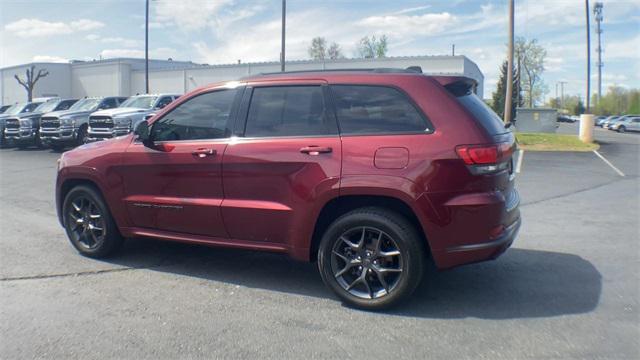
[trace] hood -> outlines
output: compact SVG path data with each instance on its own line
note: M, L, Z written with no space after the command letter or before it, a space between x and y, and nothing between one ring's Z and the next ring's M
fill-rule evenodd
M126 107L128 108L116 108L98 111L91 114L93 116L104 116L117 117L136 114L143 114L148 113L152 111L152 109L132 108Z
M40 117L44 114L40 112L29 112L31 113L26 113L18 114L10 117L15 118L23 119L38 118Z
M62 118L60 117L81 116L86 116L93 112L92 111L82 110L60 110L58 111L50 112L42 115L48 117L50 117L48 116Z

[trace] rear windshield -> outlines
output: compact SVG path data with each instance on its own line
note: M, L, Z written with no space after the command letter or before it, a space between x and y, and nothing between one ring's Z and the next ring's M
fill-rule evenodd
M473 114L476 119L485 129L490 135L501 134L509 131L504 126L504 124L497 114L475 94L471 93L463 96L459 96L458 100L467 110Z
M467 84L455 83L450 85L445 86L449 92L456 96L458 100L475 118L485 129L490 135L502 134L508 132L499 116L467 86Z

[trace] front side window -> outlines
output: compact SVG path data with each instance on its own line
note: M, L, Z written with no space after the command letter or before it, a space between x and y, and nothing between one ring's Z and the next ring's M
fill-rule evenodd
M169 96L165 96L167 97L162 97L158 102L155 108L162 109L172 102L173 100L173 98Z
M331 124L326 115L323 93L321 86L282 86L278 87L257 87L253 91L246 124L245 137L298 136L314 136L336 134L335 125Z
M117 107L117 103L115 98L108 98L104 100L100 107L100 109L110 109L115 108Z
M229 137L231 133L230 126L230 115L235 97L237 93L238 89L228 89L202 94L188 100L172 110L152 125L152 140L159 141L195 140L202 139L217 139Z
M331 87L334 95L337 115L341 134L383 134L396 133L423 132L429 129L428 123L407 98L404 94L394 88L379 86L349 85L335 85Z

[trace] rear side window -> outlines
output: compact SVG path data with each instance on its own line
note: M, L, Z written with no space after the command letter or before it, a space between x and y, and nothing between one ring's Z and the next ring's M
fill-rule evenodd
M499 116L481 99L474 93L470 91L460 92L455 92L450 90L457 98L460 104L462 104L475 118L480 125L491 135L502 134L508 132Z
M348 85L335 85L331 87L334 95L337 115L341 134L379 134L425 132L431 129L428 122L403 93L394 88L378 86Z
M321 86L281 86L279 87L260 87L254 88L248 113L245 132L245 136L252 137L297 136L315 136L336 134L335 123L332 127L326 115L324 98Z

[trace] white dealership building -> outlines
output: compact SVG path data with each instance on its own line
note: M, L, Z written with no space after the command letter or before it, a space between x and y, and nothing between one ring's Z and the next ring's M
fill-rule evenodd
M24 79L26 69L34 65L36 69L46 69L50 74L39 80L34 89L33 97L56 96L64 98L79 98L87 96L129 96L145 92L145 59L122 58L91 61L72 61L68 63L32 63L8 67L0 69L0 98L2 104L10 104L26 100L26 92L13 76L17 75ZM206 84L235 79L254 74L276 72L280 71L280 62L243 63L223 65L206 65L189 62L166 60L149 60L149 73L150 93L185 93ZM391 68L406 68L410 66L420 66L424 73L436 75L460 75L475 79L478 83L477 93L482 98L484 76L476 64L465 56L412 56L408 57L392 57L372 59L306 60L286 62L286 71L329 69Z

